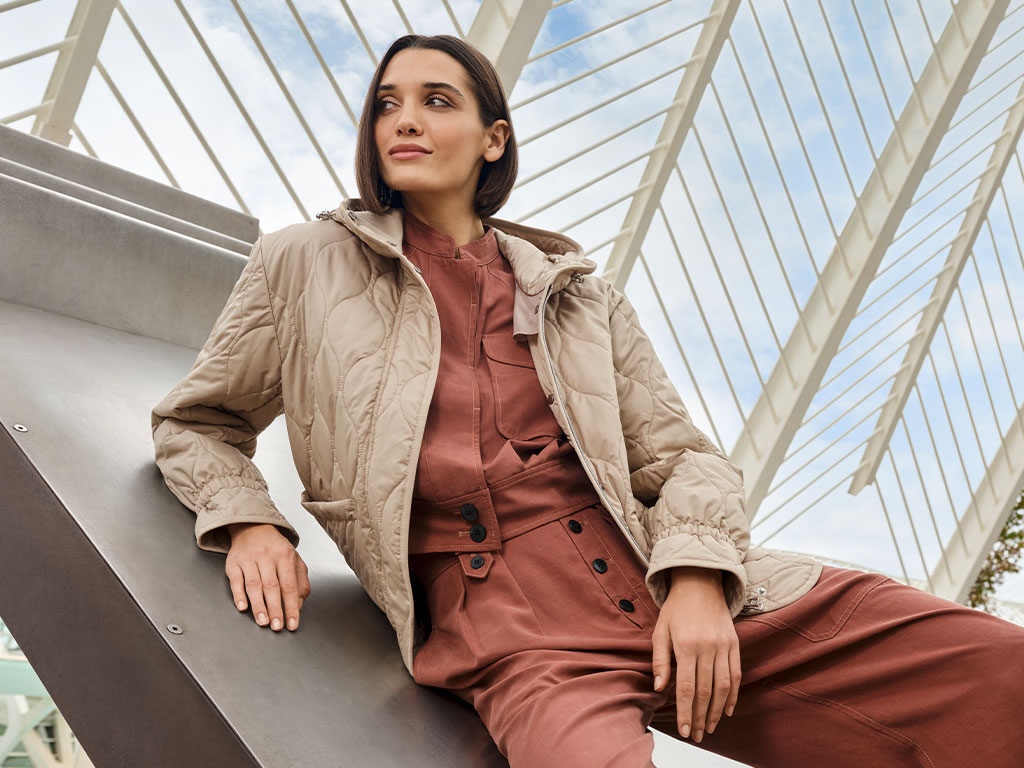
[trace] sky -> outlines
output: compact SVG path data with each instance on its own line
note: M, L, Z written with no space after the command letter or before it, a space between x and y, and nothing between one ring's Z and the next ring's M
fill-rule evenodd
M625 290L697 424L728 452L734 446L842 231L913 89L950 14L947 0L889 2L892 18L879 3L741 4ZM1024 171L1015 153L962 276L878 474L878 482L854 496L845 491L944 261L1022 81L1022 1L1016 0L954 117L828 369L753 524L754 543L807 552L918 580L938 564L940 547L949 537L1023 399L1024 345L1019 298L1024 279L1019 237ZM231 0L122 1L130 18L235 187L236 199L123 17L115 11L98 57L115 88L94 69L75 121L100 159L257 216L266 233L357 195L352 172L355 124L376 59L406 27L394 3L350 4L366 40L365 46L339 0L237 0L285 84L278 84ZM531 52L536 55L643 9L636 16L527 64L509 97L520 154L520 182L498 217L569 234L602 268L618 234L700 33L709 2L574 0L551 11ZM72 0L40 0L0 15L0 60L62 39L74 8ZM0 70L0 117L40 102L56 53ZM416 33L456 33L442 3L420 0L400 5ZM344 97L340 100L290 10L301 15ZM469 31L478 4L471 0L450 1L462 31ZM213 51L231 89L224 84L191 31L185 13ZM999 596L1024 602L1024 576L1009 581ZM121 95L169 171L168 175L119 102ZM261 138L295 193L278 175ZM555 89L595 66L599 71ZM30 131L32 117L11 124ZM77 137L70 148L87 151Z

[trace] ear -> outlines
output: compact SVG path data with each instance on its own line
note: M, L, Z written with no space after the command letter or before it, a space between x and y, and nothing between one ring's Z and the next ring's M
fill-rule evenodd
M487 142L483 155L484 160L488 162L493 162L501 158L504 152L505 147L511 132L509 122L503 119L499 119L494 122L487 132Z

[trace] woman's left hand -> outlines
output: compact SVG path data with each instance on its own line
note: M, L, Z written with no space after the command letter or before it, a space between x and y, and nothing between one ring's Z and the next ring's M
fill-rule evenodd
M696 567L677 567L672 570L670 591L661 609L653 634L653 673L655 677L655 690L660 690L669 682L673 650L675 654L677 679L676 702L677 722L680 734L685 739L693 729L695 742L702 741L704 730L711 734L721 717L722 710L731 717L738 695L741 673L738 637L724 596L721 570Z

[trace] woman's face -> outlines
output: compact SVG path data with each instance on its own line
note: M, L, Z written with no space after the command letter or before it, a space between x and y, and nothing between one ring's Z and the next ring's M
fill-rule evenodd
M403 49L390 60L383 74L376 98L375 138L382 178L390 187L402 192L406 199L425 193L436 199L439 194L464 199L471 209L478 178L484 162L492 162L502 156L507 138L507 121L499 120L489 127L482 124L477 101L470 87L467 74L459 62L444 52L427 49ZM417 144L423 151L395 152L396 147L403 144Z

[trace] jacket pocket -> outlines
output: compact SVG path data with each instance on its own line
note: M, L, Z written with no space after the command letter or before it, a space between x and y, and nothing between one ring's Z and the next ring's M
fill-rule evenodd
M503 436L510 439L527 440L541 436L557 437L563 433L551 410L539 381L528 344L517 342L510 333L483 334L482 340L484 352L487 357L493 392L496 427Z
M351 545L356 516L356 507L354 498L320 501L311 499L308 492L304 490L301 495L300 503L308 511L337 545L346 559L351 555Z
M863 573L852 583L837 586L825 585L811 597L807 594L818 584L822 563L815 558L782 550L751 547L744 565L750 577L744 607L739 617L795 632L813 643L827 640L838 634L870 591L888 578L885 574Z
M351 498L321 501L312 500L306 491L302 491L300 503L318 520L349 520L355 517L355 500Z

